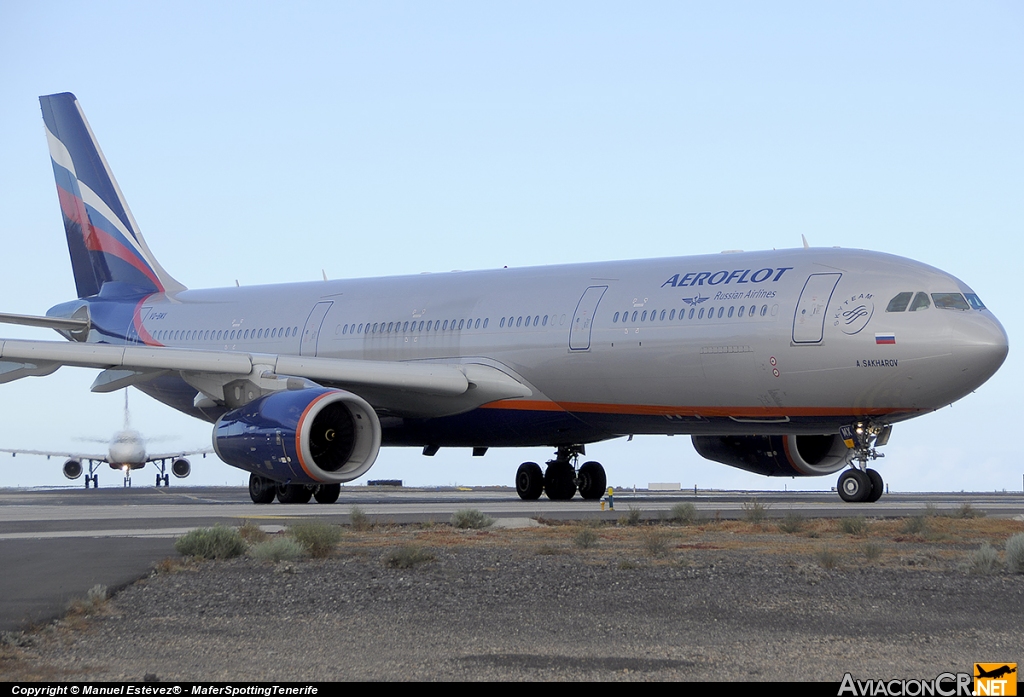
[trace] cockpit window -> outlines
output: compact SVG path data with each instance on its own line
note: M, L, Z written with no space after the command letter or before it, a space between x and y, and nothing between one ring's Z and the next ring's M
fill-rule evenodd
M915 297L910 307L910 312L926 309L930 307L930 302L927 294L923 292L918 292Z
M970 310L970 306L960 293L932 293L932 299L936 308L945 309Z
M886 312L904 312L907 308L913 295L913 292L901 292L894 297L889 303L886 309Z
M967 301L971 306L973 308L977 310L982 310L987 308L985 306L977 295L973 293L966 293L965 297Z

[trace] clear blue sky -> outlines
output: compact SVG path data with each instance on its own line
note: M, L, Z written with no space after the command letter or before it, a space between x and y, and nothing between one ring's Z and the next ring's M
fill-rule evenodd
M190 288L226 285L368 276L800 246L801 233L815 246L861 247L912 257L953 273L972 285L1009 331L1011 355L993 380L952 407L897 427L878 467L893 490L1021 489L1024 468L1018 443L1024 203L1024 6L1015 2L586 3L200 3L176 2L3 3L0 7L0 200L3 206L0 311L37 314L75 295L37 98L58 91L76 92L150 246L167 269ZM83 448L75 437L106 437L120 426L121 396L88 393L95 372L65 368L54 375L0 386L0 442L4 447ZM670 480L703 487L830 488L836 477L773 481L700 460L685 437L647 437L590 447L617 486ZM518 462L548 458L548 450L493 450L483 459L444 449L431 460L409 450L385 449L369 476L423 484L510 484ZM208 445L210 427L133 393L134 422L147 435L173 436L181 447ZM0 485L62 484L58 461L0 458ZM207 460L195 466L195 483L245 483L246 474ZM53 333L7 326L0 336L55 339Z

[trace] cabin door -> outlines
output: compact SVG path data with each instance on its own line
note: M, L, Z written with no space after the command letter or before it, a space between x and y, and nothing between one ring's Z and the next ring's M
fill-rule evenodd
M793 343L805 345L820 344L823 337L823 330L828 304L842 273L821 273L810 275L805 283L796 307L793 325L792 336Z
M609 286L591 286L586 289L578 304L571 323L569 339L569 348L574 351L586 351L590 349L593 320L598 304Z
M300 347L300 355L309 356L315 356L317 351L317 347L320 330L325 317L333 302L329 301L325 301L316 303L307 319L301 336Z

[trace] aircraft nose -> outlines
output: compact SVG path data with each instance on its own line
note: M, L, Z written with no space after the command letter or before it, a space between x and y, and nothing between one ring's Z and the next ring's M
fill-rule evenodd
M975 378L977 386L983 383L999 369L1008 354L1008 338L1004 328L998 320L988 312L981 312L972 310L964 313L955 324L952 345L953 350L962 360L963 370L970 372Z

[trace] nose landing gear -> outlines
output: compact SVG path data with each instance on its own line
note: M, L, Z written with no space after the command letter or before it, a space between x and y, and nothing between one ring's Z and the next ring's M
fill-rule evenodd
M547 468L542 472L540 466L532 462L525 462L519 468L516 475L516 487L518 495L524 500L537 500L543 492L552 500L571 500L578 490L581 497L587 500L597 500L604 494L607 483L606 475L603 467L599 462L589 461L576 469L575 465L580 455L585 455L584 446L580 445L558 446L555 459L546 462Z
M862 422L858 422L851 426L845 426L840 429L840 433L848 447L854 451L851 468L844 471L839 478L837 488L840 497L847 502L876 502L884 492L884 483L880 474L875 470L867 467L867 462L885 456L875 449L886 444L891 433L892 425L879 425Z

